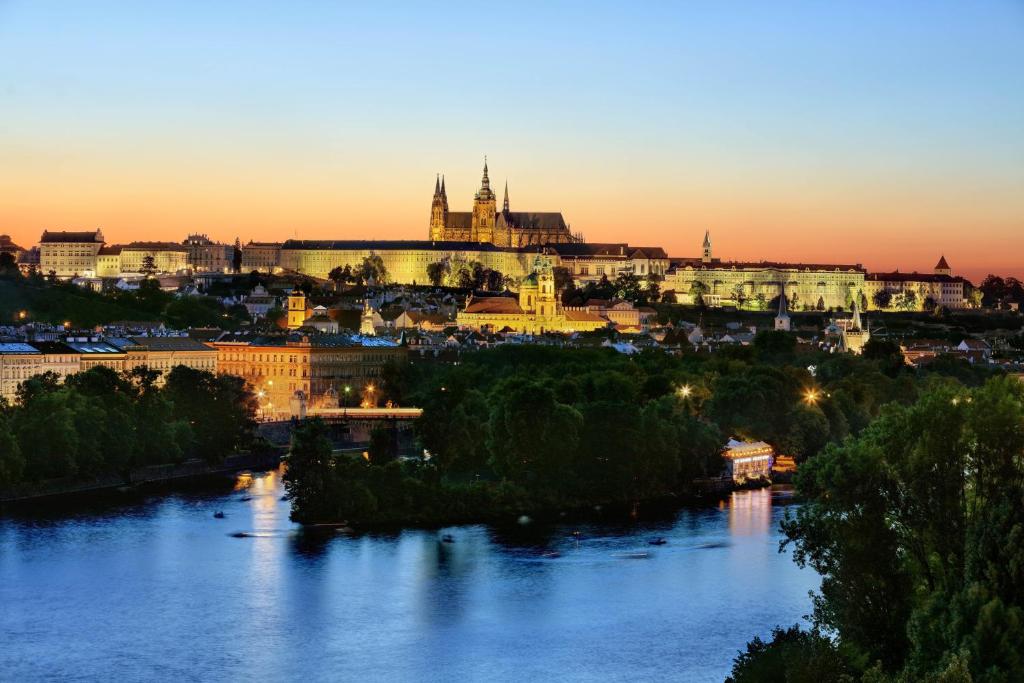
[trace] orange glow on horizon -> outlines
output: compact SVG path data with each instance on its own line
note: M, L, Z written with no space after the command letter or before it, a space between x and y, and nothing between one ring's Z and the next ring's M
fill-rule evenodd
M573 231L581 231L589 242L626 242L637 246L663 246L671 256L697 256L705 229L710 229L715 257L725 260L762 260L862 264L870 270L930 271L943 253L956 273L977 281L989 272L1024 277L1022 258L1024 199L1006 189L982 205L968 191L946 192L913 187L911 191L852 183L849 190L824 184L811 191L793 182L775 181L746 193L732 187L723 179L670 178L647 169L651 177L602 176L601 168L537 169L521 160L508 173L512 210L562 211ZM224 242L281 241L288 239L426 239L434 174L429 170L366 167L361 175L346 169L288 174L226 167L204 171L170 166L149 175L115 167L94 175L65 169L57 184L44 181L38 173L0 174L0 191L6 198L0 209L0 230L25 247L36 244L43 229L102 229L108 243L148 240L180 241L190 232L202 232ZM445 174L451 211L470 210L480 171L463 161L458 172ZM492 185L503 188L506 172L491 156Z

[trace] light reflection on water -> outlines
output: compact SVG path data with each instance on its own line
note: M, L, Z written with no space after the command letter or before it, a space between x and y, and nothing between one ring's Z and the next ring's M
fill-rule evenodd
M775 624L793 624L810 609L806 591L816 588L817 578L778 553L778 524L789 494L768 489L736 492L717 505L685 509L651 520L498 527L480 525L357 535L303 532L288 520L278 472L241 476L228 494L191 493L0 519L0 678L18 680L51 677L62 679L309 680L521 680L525 678L722 680L736 651L753 635L766 635ZM656 535L668 540L662 547L647 544ZM440 542L447 532L456 542Z

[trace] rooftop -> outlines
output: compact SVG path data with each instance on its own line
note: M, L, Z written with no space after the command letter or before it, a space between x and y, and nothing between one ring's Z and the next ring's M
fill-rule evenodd
M40 243L88 243L97 242L102 243L104 240L101 231L97 230L95 231L44 231L40 239Z

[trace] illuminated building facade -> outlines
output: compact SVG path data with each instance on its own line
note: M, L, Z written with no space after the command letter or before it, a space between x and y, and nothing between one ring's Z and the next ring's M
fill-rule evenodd
M125 273L142 273L147 269L147 260L152 258L152 268L155 273L178 273L188 269L188 251L184 245L171 242L133 242L121 247L120 256L120 272Z
M40 272L45 275L52 272L63 278L79 275L95 275L97 255L105 242L101 231L95 231L44 231L40 240Z
M390 340L342 334L288 335L254 337L228 334L212 343L217 352L218 372L242 377L257 393L261 408L267 414L287 413L292 399L300 390L313 406L329 395L341 396L363 393L378 381L386 363L405 361L407 349Z
M323 279L335 268L348 266L357 271L366 257L373 255L379 256L385 268L388 284L430 284L427 267L444 259L469 262L478 262L485 267L516 279L522 278L531 272L533 262L542 250L538 248L500 248L493 245L470 242L438 242L407 240L384 241L360 240L288 240L282 246L280 253L280 268ZM551 255L543 257L553 262L558 256Z
M255 271L269 273L275 272L280 265L282 244L274 242L255 242L251 241L242 248L241 265L241 272L248 273Z
M706 233L701 258L672 258L672 269L666 276L662 289L675 291L678 303L695 304L698 292L705 304L712 307L727 305L765 310L769 302L781 293L786 293L789 311L842 309L850 310L855 297L863 295L866 271L860 264L816 264L804 263L723 261L712 257L710 236Z
M18 386L25 380L44 371L43 355L31 345L23 343L0 343L0 396L8 402L14 402Z
M646 282L652 275L663 279L670 267L670 259L661 247L632 247L625 243L564 243L550 245L548 249L559 256L559 264L567 268L575 283L580 286L590 282L599 282L603 277L613 281L621 274L634 275Z
M518 247L559 243L581 242L583 237L573 235L560 212L511 212L507 182L504 191L503 208L498 212L496 195L490 186L487 163L485 159L480 189L475 193L472 211L464 212L449 211L445 184L442 178L436 179L428 234L431 241L445 242L454 241L488 243L501 247Z
M205 234L189 234L183 243L187 254L187 267L195 272L229 272L233 266L234 247L231 245L214 242Z
M508 330L519 333L538 334L549 332L563 333L592 331L609 326L609 321L585 308L580 309L563 307L556 292L554 278L550 261L538 258L533 272L522 280L519 286L518 299L502 296L469 298L465 308L457 314L457 324L461 327L493 332Z
M902 273L897 271L889 273L869 273L865 279L865 296L868 310L883 310L876 301L876 295L883 291L888 293L889 305L886 309L925 310L939 305L949 309L962 309L970 307L967 282L964 278L952 275L952 271L946 259L942 256L931 273Z
M769 481L771 477L771 470L774 457L774 449L768 444L762 441L741 441L730 439L723 454L726 465L727 474L732 478L734 483L741 485L753 481Z

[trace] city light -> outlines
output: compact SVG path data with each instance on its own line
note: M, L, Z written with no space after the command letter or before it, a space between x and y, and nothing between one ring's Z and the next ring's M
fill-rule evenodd
M680 396L685 399L689 397L692 393L692 388L688 385L684 385L679 388L678 392Z
M821 396L819 390L811 388L806 390L804 397L805 402L812 405L817 403Z

